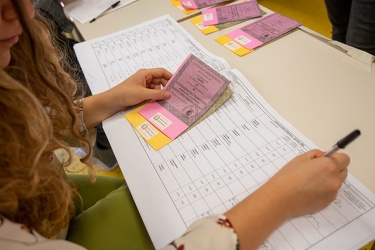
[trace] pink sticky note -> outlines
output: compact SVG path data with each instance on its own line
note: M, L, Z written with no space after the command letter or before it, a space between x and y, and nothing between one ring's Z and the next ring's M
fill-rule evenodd
M151 102L139 111L139 115L140 114L157 128L164 134L173 140L174 139L185 130L188 128L188 125L184 123L161 105L157 102Z
M202 116L216 101L222 93L228 86L230 82L226 78L192 54L190 54L180 66L168 83L166 87L171 93L172 97L164 101L152 102L144 106L139 112L142 116L168 137L173 140L174 139Z
M262 12L256 0L250 1L238 4L227 5L214 8L210 8L202 11L202 15L203 23L205 26L218 24L237 21L247 19L258 17L262 15Z
M241 45L246 48L250 50L255 48L263 44L263 43L247 33L240 29L237 29L227 34L227 36Z
M243 27L239 29L233 31L227 34L228 37L237 42L244 47L250 50L279 37L293 29L301 25L301 23L277 13L273 13L261 19Z

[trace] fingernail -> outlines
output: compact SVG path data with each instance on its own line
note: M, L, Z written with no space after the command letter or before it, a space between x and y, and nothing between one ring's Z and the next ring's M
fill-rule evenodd
M171 95L172 94L168 91L164 91L163 96L165 98L169 98Z

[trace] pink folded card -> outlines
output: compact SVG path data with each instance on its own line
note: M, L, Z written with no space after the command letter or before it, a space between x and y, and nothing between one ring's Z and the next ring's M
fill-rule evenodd
M223 6L212 8L207 9L202 11L202 15L203 23L205 26L218 24L237 21L247 19L258 17L262 16L262 12L256 0L246 2L242 3Z
M171 93L172 97L163 101L151 102L145 105L138 113L140 114L160 131L173 140L203 115L216 101L228 86L230 81L195 56L190 54L180 66L176 72L169 81L166 87Z
M180 0L181 5L185 8L188 9L198 9L214 5L220 3L228 1L229 0Z
M227 36L249 50L251 50L266 43L279 37L297 27L301 25L301 23L277 13L273 13L239 29L233 31L227 34Z

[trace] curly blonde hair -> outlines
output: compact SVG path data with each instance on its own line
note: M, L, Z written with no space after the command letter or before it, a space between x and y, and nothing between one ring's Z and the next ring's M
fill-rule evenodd
M56 50L51 40L49 28L41 17L27 21L22 0L14 0L13 3L20 16L20 20L24 30L18 42L11 50L12 59L9 66L4 70L0 70L0 172L0 214L15 222L22 223L47 237L55 236L59 231L67 226L74 212L73 197L75 190L69 183L62 169L52 166L48 158L55 149L62 148L69 154L68 160L61 166L67 166L73 159L68 145L64 140L67 134L72 135L78 142L89 148L89 153L81 160L87 163L91 153L91 146L87 138L80 134L80 124L77 113L78 106L73 101L77 88L77 84L70 75L63 70L65 66L63 53Z

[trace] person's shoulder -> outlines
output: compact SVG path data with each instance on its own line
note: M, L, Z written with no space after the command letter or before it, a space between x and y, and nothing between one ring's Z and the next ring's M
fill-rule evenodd
M84 250L85 248L64 240L50 240L42 236L33 230L28 228L22 224L16 223L13 222L0 215L0 249L7 249L9 250L13 249L22 250L24 249L41 250L53 249L58 250Z

